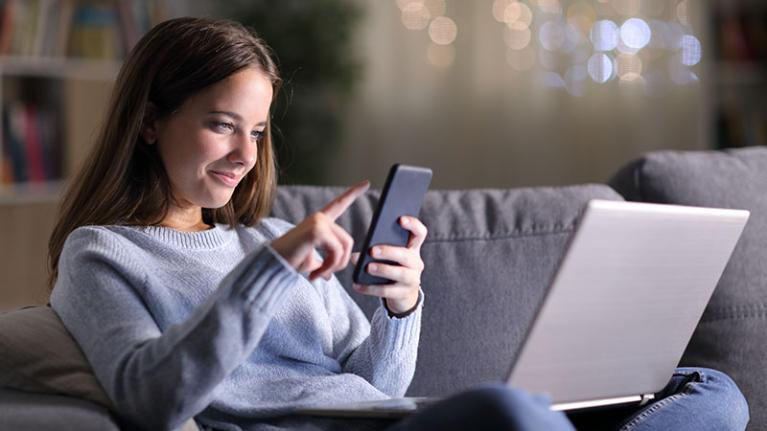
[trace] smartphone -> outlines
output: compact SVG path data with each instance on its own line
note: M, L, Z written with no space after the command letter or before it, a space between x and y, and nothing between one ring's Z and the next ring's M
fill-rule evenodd
M391 167L361 250L359 259L353 273L353 279L356 284L371 285L392 284L391 280L371 275L367 271L367 265L372 262L378 262L386 264L395 264L394 262L375 259L370 255L370 251L373 246L380 244L399 246L406 246L409 240L410 232L401 227L399 220L401 216L406 215L417 217L420 211L421 205L432 178L432 172L429 168L396 164Z

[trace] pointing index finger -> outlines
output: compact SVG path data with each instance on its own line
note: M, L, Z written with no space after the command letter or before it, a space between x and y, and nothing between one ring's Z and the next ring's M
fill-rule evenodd
M360 195L367 191L370 185L369 180L365 180L356 184L334 199L319 211L335 221Z

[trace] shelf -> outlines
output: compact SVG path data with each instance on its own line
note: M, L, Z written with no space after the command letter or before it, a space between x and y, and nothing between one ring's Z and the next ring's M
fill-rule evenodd
M0 56L0 75L26 77L30 76L48 78L105 81L114 81L121 66L121 62L116 60L100 60L69 58L39 57Z
M0 206L14 205L36 203L53 203L58 202L62 195L64 190L64 181L52 181L43 183L31 183L0 186Z

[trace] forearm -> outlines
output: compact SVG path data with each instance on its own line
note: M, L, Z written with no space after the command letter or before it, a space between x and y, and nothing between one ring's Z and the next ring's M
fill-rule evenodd
M122 310L115 309L116 314L84 320L80 317L96 304L55 297L54 306L86 353L99 379L120 413L131 421L147 429L163 429L176 427L205 408L210 403L214 388L235 368L243 362L256 346L269 323L274 312L292 289L297 275L284 267L267 247L248 256L222 281L217 290L182 323L170 327L161 334L155 333L138 318L133 321L128 313L121 319L119 315ZM109 305L119 307L130 302L129 297L122 301L117 295ZM96 338L106 342L90 342L86 340Z
M344 371L360 375L381 391L391 396L402 396L406 391L412 379L415 369L420 332L422 296L418 307L405 318L390 317L386 309L381 305L372 318L370 334L352 353L344 364Z

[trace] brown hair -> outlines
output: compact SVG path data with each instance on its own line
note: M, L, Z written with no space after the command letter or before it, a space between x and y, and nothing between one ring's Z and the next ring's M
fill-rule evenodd
M124 224L157 225L164 219L172 201L171 186L155 145L146 145L140 132L148 115L158 119L175 111L192 95L246 67L256 67L271 80L275 97L281 82L270 48L262 40L236 22L201 18L179 18L162 22L150 30L129 53L117 77L106 118L101 128L96 142L85 163L68 188L62 201L59 220L49 240L50 289L58 276L58 262L66 237L80 226ZM272 149L270 120L268 120L258 152L256 165L239 184L229 202L219 209L203 209L203 220L207 223L219 223L253 225L269 213L276 186L276 164Z

